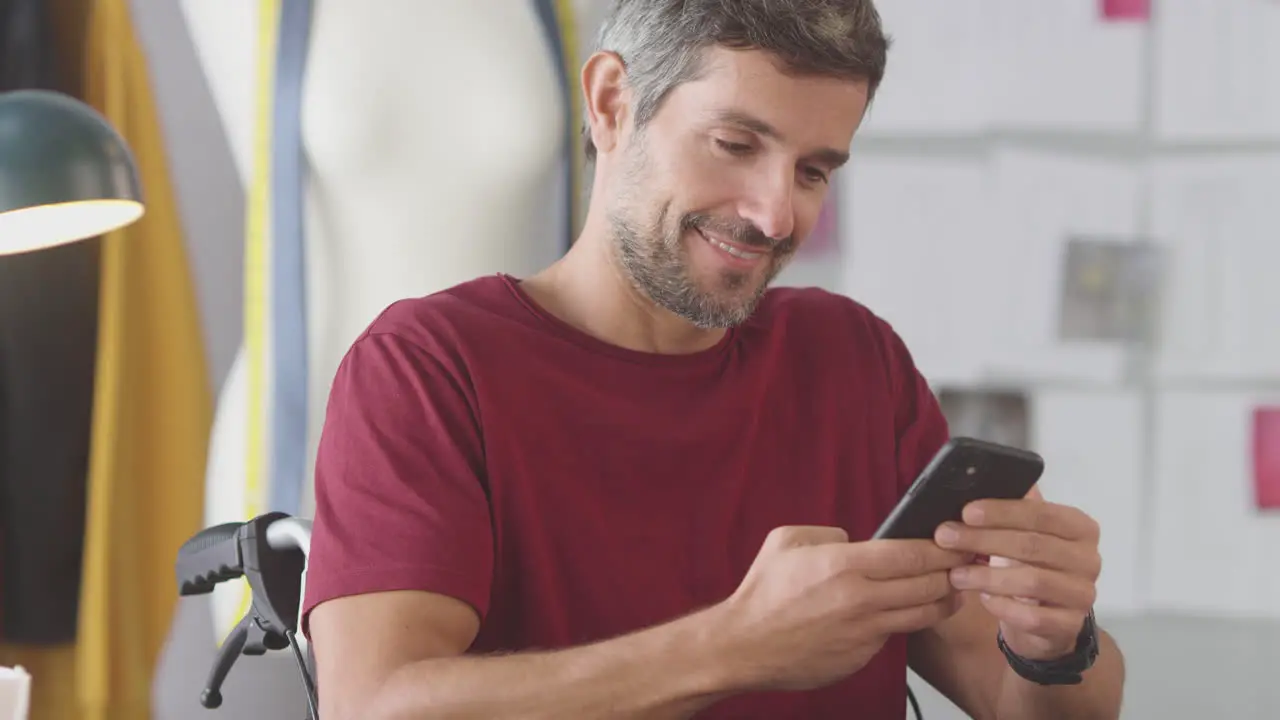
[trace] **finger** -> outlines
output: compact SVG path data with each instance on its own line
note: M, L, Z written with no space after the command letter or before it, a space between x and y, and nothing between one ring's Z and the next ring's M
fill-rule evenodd
M956 593L947 571L938 571L919 576L866 583L860 591L865 593L867 606L875 610L884 610L906 608L924 605L947 598Z
M886 610L871 616L869 621L878 632L885 634L900 634L911 633L929 628L952 616L959 607L951 598L944 598L933 602L917 606Z
M1068 540L1086 541L1096 543L1100 536L1099 524L1083 511L1069 506L1036 500L992 500L975 501L966 506L962 515L965 524L982 527L1016 529L1051 535Z
M1047 605L1081 610L1086 612L1096 601L1096 586L1088 580L1061 572L1030 566L999 568L975 565L951 569L949 579L954 588L1013 598L1027 598Z
M878 540L849 544L847 556L848 568L856 571L871 580L885 580L918 576L949 569L966 564L972 560L967 553L947 550L928 540L896 540Z
M1068 541L1056 536L1029 531L975 527L957 523L945 523L936 531L935 540L942 548L980 555L1005 557L1013 560L1077 574L1095 581L1101 572L1101 559L1094 545L1084 542Z
M992 595L979 595L981 601L988 612L1009 628L1037 637L1061 639L1068 644L1079 634L1086 614L1078 610L1030 604L1008 597Z
M805 546L841 543L847 543L849 539L848 533L843 528L824 526L781 526L770 531L762 546L762 550L777 550Z

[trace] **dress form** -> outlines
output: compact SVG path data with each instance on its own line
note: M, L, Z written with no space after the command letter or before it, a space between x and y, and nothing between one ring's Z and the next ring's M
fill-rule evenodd
M313 458L332 376L350 344L381 310L396 300L427 294L494 271L525 275L552 261L564 246L557 201L564 118L556 68L531 3L506 0L381 0L315 0L303 102L302 138L309 171L306 194L309 373L309 457ZM184 14L245 188L253 168L257 10L256 0L182 0ZM242 349L221 393L210 450L206 524L243 520L247 376ZM214 594L216 629L220 638L238 618L238 589L227 583ZM307 487L304 515L310 515L311 495Z

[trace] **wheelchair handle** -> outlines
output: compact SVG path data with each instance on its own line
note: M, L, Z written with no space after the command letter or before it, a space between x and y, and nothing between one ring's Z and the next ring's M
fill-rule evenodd
M305 557L309 555L312 526L312 521L293 517L288 517L271 522L266 529L266 537L268 545L276 550L299 549Z
M313 523L278 512L270 512L242 522L223 523L200 531L180 547L175 568L180 596L209 594L221 582L244 577L253 598L248 611L219 648L201 696L201 705L211 709L222 705L221 686L240 655L261 655L269 651L292 648L301 669L314 719L315 691L296 635Z

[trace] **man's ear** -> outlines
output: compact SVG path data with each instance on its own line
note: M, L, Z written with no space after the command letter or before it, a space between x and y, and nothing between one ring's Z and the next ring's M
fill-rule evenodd
M630 93L627 87L626 67L618 53L601 51L594 54L584 64L581 77L586 114L593 143L600 153L608 153L616 147L629 112Z

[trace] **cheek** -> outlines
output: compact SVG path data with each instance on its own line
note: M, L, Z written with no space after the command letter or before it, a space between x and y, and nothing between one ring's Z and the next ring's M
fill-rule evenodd
M709 157L703 153L688 153L671 164L670 187L674 190L678 204L697 212L711 212L724 207L733 206L738 198L742 197L745 187L745 173L716 158Z

